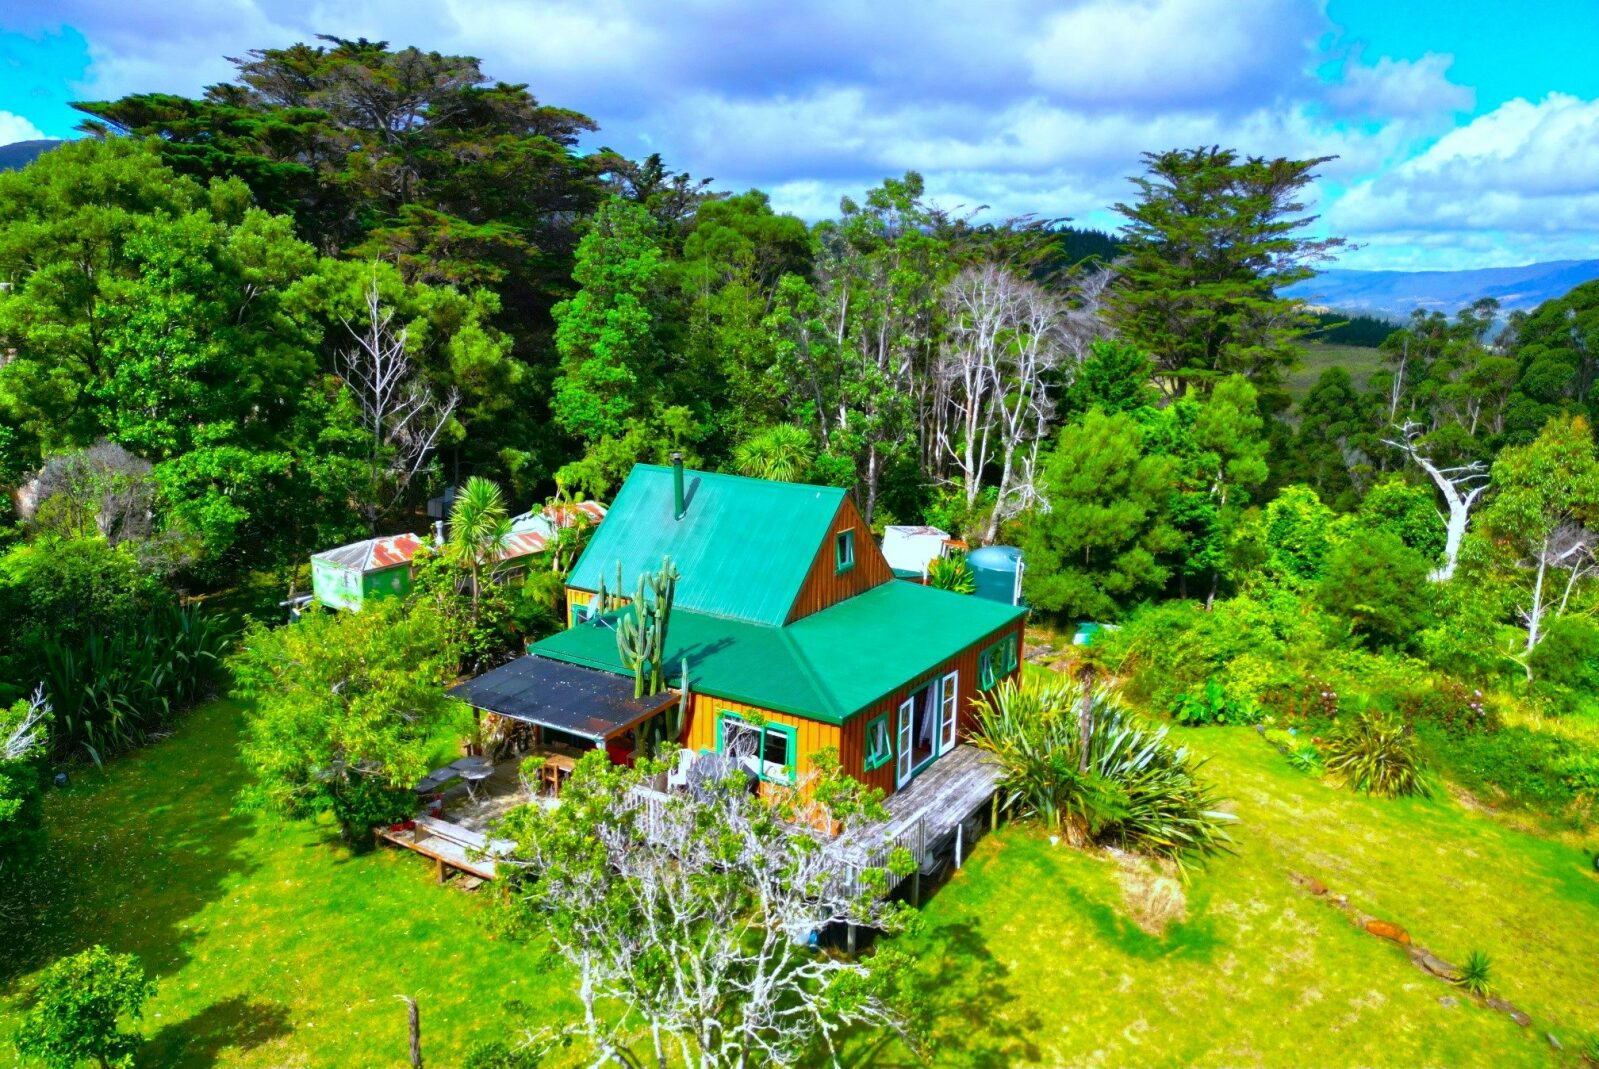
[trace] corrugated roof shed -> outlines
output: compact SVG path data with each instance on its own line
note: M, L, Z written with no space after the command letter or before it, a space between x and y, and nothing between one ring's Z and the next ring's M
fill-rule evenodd
M410 562L422 542L416 534L402 534L365 540L312 555L312 560L323 560L330 563L363 571L379 570Z
M631 595L641 572L659 569L663 558L670 555L681 576L675 602L684 611L776 626L784 622L844 496L842 489L690 471L685 472L685 513L677 519L671 467L640 464L633 469L567 581L570 586L593 592L603 577L608 587L615 587L617 562L622 564L622 595Z
M690 611L675 607L669 626L666 661L674 675L683 657L688 657L691 687L703 693L829 723L841 724L924 672L976 642L1014 623L1026 610L907 583L887 583L784 627L755 624ZM624 674L610 622L589 621L540 641L531 648L539 655Z

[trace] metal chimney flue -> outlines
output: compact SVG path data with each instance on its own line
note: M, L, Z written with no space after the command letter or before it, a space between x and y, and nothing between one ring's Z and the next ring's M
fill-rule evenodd
M671 456L673 468L675 519L681 519L686 511L685 503L684 466L681 452L673 452Z

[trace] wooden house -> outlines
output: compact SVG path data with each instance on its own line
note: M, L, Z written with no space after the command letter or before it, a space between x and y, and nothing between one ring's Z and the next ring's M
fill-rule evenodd
M835 748L846 772L893 795L952 752L974 725L973 703L981 694L1019 671L1025 609L899 581L843 490L641 464L632 471L569 577L570 627L532 646L531 657L630 678L616 643L615 616L593 610L602 578L609 593L631 594L641 573L657 570L668 556L680 574L667 634L666 662L674 679L686 658L691 698L680 742L701 752L736 750L764 782L793 782L809 773L818 750ZM598 744L610 735L586 735Z

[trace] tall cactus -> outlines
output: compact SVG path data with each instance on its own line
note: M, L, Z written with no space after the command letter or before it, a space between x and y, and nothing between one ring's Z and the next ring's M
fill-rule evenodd
M666 686L662 664L666 645L667 630L679 574L666 556L660 571L642 573L638 579L635 596L627 612L622 614L617 625L617 645L622 664L634 672L636 698L660 693Z

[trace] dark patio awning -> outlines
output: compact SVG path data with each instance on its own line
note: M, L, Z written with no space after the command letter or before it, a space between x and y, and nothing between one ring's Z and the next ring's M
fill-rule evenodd
M623 732L678 701L677 695L670 693L635 699L633 679L528 654L454 687L447 693L484 711L600 741Z

